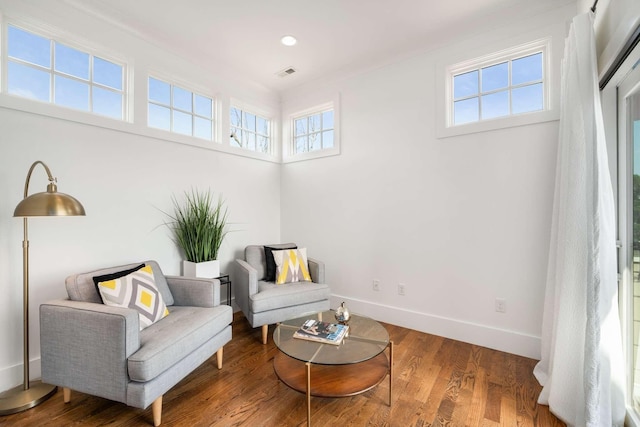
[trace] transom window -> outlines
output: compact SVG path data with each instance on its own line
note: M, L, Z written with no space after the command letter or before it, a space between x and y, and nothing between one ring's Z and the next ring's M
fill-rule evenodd
M213 99L149 76L148 83L148 126L181 134L209 140L213 139L214 130L213 109Z
M10 94L102 115L121 120L124 118L124 66L14 26L8 25L7 58L7 90Z
M452 113L452 125L458 125L524 113L545 110L545 46L538 45L533 48L529 46L525 49L512 49L509 53L488 59L482 59L452 70L450 75L452 92L450 96Z
M304 153L308 152L334 148L334 109L328 109L327 110L315 112L302 116L294 117L293 122L293 150L294 154Z
M271 139L270 135L271 124L270 120L262 116L245 111L237 107L232 106L230 109L230 145L233 147L238 147L252 151L264 153L270 153L271 149Z

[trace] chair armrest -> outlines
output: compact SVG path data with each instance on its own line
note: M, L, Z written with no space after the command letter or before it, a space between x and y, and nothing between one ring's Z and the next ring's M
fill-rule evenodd
M44 382L121 402L127 402L126 390L128 382L127 358L140 348L139 325L139 314L134 309L107 306L102 304L64 300L56 300L41 304L40 311L41 369Z
M258 289L257 270L245 261L240 259L236 259L236 285L234 286L235 302L247 316L249 312L249 297L257 293Z
M217 279L212 279L178 276L165 276L169 287L174 299L174 305L181 306L208 307L214 307L220 305L220 281Z
M321 284L325 284L325 266L324 262L312 258L308 258L308 262L309 272L311 276L313 282Z

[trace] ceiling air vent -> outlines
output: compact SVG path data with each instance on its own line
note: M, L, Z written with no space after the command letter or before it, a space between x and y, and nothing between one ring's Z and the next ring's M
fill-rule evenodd
M296 73L296 70L292 67L288 67L276 73L278 77L286 77L295 73Z

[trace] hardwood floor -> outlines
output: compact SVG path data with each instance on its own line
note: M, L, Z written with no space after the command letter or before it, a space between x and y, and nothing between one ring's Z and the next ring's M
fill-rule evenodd
M564 426L561 422L549 412L548 407L535 404L541 388L531 373L537 361L399 327L385 324L394 343L394 374L392 407L388 406L388 379L372 390L358 396L336 399L314 397L311 402L312 426L413 426L420 427L455 426ZM278 351L271 338L274 326L270 327L269 344L261 344L260 328L252 329L241 314L236 313L233 326L233 340L225 347L222 371L217 369L215 355L163 396L162 426L306 426L306 399L304 395L290 389L276 378L273 369L273 357ZM71 402L64 405L61 389L53 397L37 407L18 414L0 417L0 426L153 426L151 408L141 410L73 391Z

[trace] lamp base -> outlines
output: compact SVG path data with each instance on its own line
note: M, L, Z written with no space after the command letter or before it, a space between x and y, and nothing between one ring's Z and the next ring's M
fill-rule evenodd
M57 386L44 383L38 380L29 382L29 390L24 390L23 384L0 394L0 415L7 415L23 411L31 408L41 403L53 395L57 391Z

